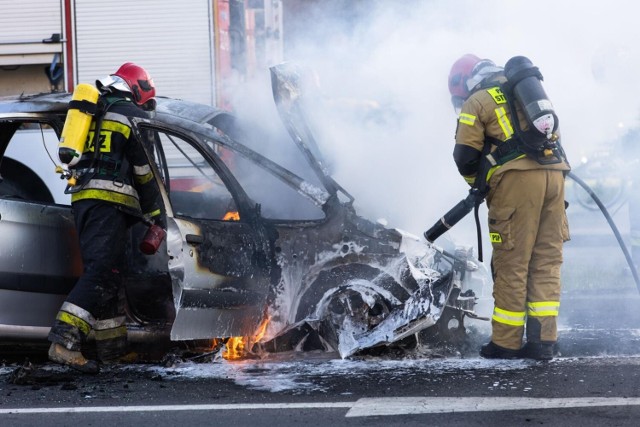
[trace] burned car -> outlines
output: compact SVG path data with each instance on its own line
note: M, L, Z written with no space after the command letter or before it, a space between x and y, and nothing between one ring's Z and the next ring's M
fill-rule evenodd
M136 249L146 229L142 223L131 227L123 300L126 308L130 341L158 346L215 339L224 343L235 337L244 337L246 350L286 351L320 347L347 357L366 349L397 343L424 330L438 340L464 333L464 317L475 316L472 272L479 266L468 249L429 245L425 240L359 216L353 206L354 198L331 177L324 167L300 106L295 76L285 68L272 67L272 83L277 109L284 125L269 135L214 107L160 97L155 114L149 119L129 118L136 135L143 138L167 212L167 237L157 254L146 255ZM53 202L0 164L0 232L3 236L0 253L0 343L25 344L45 341L56 312L81 273L82 265L70 204ZM0 153L5 153L26 131L49 153L56 153L55 141L62 131L70 94L45 94L4 99L0 103ZM51 155L51 180L56 180L54 155ZM276 147L271 158L260 153Z

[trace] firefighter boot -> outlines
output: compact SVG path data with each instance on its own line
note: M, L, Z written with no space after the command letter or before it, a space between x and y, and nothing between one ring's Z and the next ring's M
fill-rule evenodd
M526 358L538 360L552 360L554 355L554 349L553 351L554 343L531 342L527 342L521 350L521 357Z
M47 354L50 360L57 363L66 365L81 372L91 374L97 374L99 371L99 367L97 362L93 360L89 360L84 357L80 351L75 351L69 350L62 345L57 343L52 343Z
M512 359L520 357L519 350L513 350L502 347L497 345L491 341L490 342L482 346L480 351L480 355L485 358L492 359Z

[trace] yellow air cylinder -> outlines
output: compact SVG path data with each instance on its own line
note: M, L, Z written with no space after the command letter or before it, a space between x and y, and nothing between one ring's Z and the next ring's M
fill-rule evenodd
M99 91L92 85L83 83L77 85L74 90L67 114L61 137L58 146L58 156L65 169L75 165L79 160L84 150L92 119L97 103L99 95Z

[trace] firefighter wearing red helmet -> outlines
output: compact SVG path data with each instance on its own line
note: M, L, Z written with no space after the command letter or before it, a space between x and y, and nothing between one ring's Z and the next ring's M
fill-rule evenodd
M119 358L128 353L124 308L118 301L122 286L121 272L123 267L129 226L144 218L166 229L163 207L157 184L142 144L148 142L139 140L129 121L130 117L148 118L150 109L155 108L155 88L152 79L143 68L132 63L124 63L114 74L95 82L100 93L99 108L91 123L87 143L78 163L71 169L78 180L69 189L83 263L83 273L59 310L49 336L50 342L49 359L88 373L97 373L99 369L98 361L103 362ZM83 353L90 331L94 334L98 360L89 360Z
M520 107L514 108L518 117L513 117L503 86L506 81L502 67L496 66L492 61L468 54L458 59L452 66L448 81L449 90L458 116L453 156L459 172L469 184L475 187L485 186L490 237L493 250L491 263L493 279L494 310L492 317L492 333L490 342L482 346L480 353L484 358L514 358L523 357L544 360L553 358L553 347L557 340L557 321L561 290L560 275L563 242L569 238L564 198L564 175L570 168L563 155L554 162L543 164L518 149L519 128L525 131L530 127Z
M153 80L145 69L131 62L126 62L117 71L105 80L97 80L96 85L99 89L111 86L113 88L119 88L121 91L130 93L135 104L147 110L151 110L155 109L155 86ZM126 85L117 82L115 78L120 78Z

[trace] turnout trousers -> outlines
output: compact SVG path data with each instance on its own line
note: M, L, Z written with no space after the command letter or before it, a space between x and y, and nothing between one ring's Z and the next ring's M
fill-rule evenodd
M83 273L61 307L49 335L49 340L64 346L69 350L80 351L84 349L89 335L92 331L95 339L97 357L101 360L107 360L119 357L127 352L127 333L125 324L124 305L120 299L122 284L121 272L127 243L128 215L112 205L98 200L84 200L73 203L73 209L83 263Z
M561 170L534 169L530 170L509 170L492 178L490 191L487 198L490 236L493 252L491 264L494 282L493 295L495 303L492 319L492 342L507 349L517 350L521 348L525 329L527 342L549 344L557 342L557 318L559 309L561 288L560 276L563 242L569 239L569 234L564 199L564 176Z

